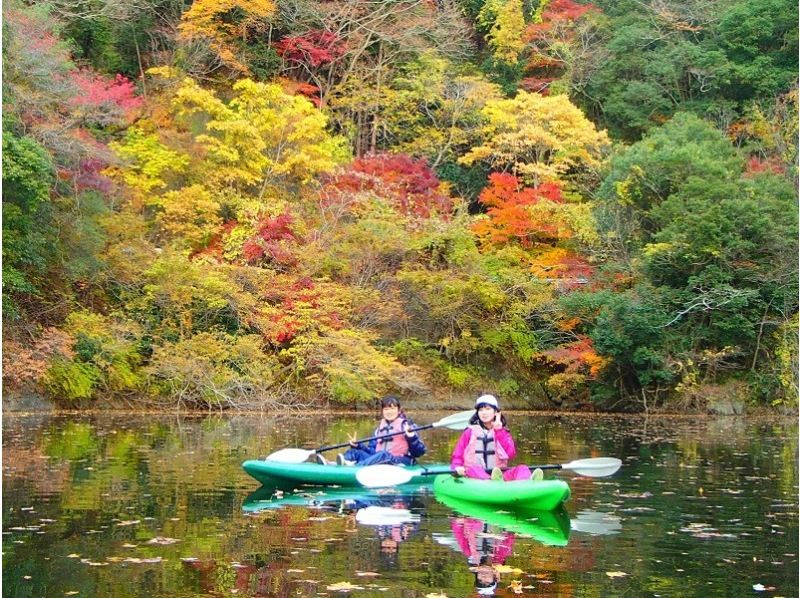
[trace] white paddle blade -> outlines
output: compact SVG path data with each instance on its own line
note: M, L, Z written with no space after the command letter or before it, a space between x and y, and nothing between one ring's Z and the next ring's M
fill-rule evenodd
M412 513L407 509L377 506L368 506L357 511L356 516L356 521L361 524L375 526L390 526L413 522L419 522L420 516Z
M268 461L273 461L291 464L298 464L306 461L315 452L312 450L308 450L296 448L284 448L272 453L264 459Z
M413 478L414 474L403 467L385 464L362 467L356 474L356 478L361 485L370 488L375 488L393 486L409 482Z
M620 459L604 457L596 458L578 460L562 465L562 469L566 469L571 470L582 476L591 477L603 477L612 475L620 469L622 463Z
M466 428L470 419L475 412L474 410L467 410L453 414L442 419L433 424L433 427L444 427L455 430L462 430Z
M578 512L576 517L571 520L571 529L580 532L587 533L591 535L610 535L619 533L622 528L621 520L618 516L606 513L585 510Z

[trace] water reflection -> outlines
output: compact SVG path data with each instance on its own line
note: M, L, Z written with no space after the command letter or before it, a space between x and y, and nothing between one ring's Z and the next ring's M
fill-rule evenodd
M622 526L620 517L610 513L606 513L588 510L580 510L570 522L572 530L593 535L610 535L620 533Z
M253 480L241 471L240 463L289 445L316 445L341 438L346 430L372 431L372 419L319 415L292 418L254 417L3 416L3 595L8 596L144 596L291 596L336 595L338 584L358 585L363 596L474 595L476 572L454 536L453 521L472 519L489 526L488 539L514 535L513 551L493 570L512 568L523 592L556 595L746 595L762 585L773 595L798 596L797 424L794 420L727 418L548 417L514 414L514 434L525 463L562 462L592 456L617 456L625 463L612 478L589 479L562 472L573 493L564 513L551 520L534 514L477 513L466 506L439 503L428 491L411 494L311 488L257 489ZM430 462L446 462L456 438L444 429L426 435Z

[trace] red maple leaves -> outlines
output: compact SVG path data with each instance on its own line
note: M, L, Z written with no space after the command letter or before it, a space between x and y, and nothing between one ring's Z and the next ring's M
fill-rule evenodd
M445 217L452 212L453 204L452 199L440 189L441 183L424 159L415 159L405 154L377 154L360 158L354 161L348 170L331 179L326 202L342 201L348 195L359 192L370 191L387 200L402 214L425 218L429 218L436 214Z
M285 37L274 46L277 52L285 61L308 64L313 67L318 67L332 62L343 55L347 49L346 44L340 37L333 33L321 30L312 30L302 35Z

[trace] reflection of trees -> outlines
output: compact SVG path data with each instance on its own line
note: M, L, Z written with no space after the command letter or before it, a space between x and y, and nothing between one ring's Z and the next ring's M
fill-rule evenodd
M4 531L19 526L4 542L4 573L24 564L37 580L32 595L53 595L47 585L73 578L70 588L94 596L104 588L121 588L131 596L145 588L153 595L174 595L194 583L216 584L217 590L240 587L244 579L263 596L312 595L339 581L364 582L354 572L382 571L380 534L333 509L293 507L250 515L242 514L242 500L256 484L239 470L242 460L284 446L310 446L332 436L325 417L288 423L266 418L155 418L131 420L124 417L35 420L7 415L4 421ZM582 572L623 569L630 577L652 580L652 593L683 595L704 592L709 575L721 595L743 579L762 577L766 564L742 558L742 554L783 555L796 540L797 435L794 423L778 419L618 417L528 417L515 413L512 423L525 463L558 463L585 456L620 455L625 465L615 477L596 481L567 474L574 494L567 507L573 513L594 504L622 518L625 539L635 538L635 548L621 536L599 538L574 532L568 549L547 547L518 535L510 563L535 576L548 576L553 593L571 595ZM425 533L410 533L397 551L397 568L408 591L426 593L439 588L449 595L471 595L474 582L464 558L431 540L428 531L449 532L449 510L428 497L418 497L425 509ZM437 460L448 453L453 436L443 433L426 438ZM701 543L708 563L731 563L710 568L679 553ZM614 579L593 581L599 595L614 595ZM774 569L774 579L785 577L786 587L797 587L789 567ZM114 558L163 558L159 563L109 561ZM171 545L147 544L155 535L178 539ZM372 426L372 415L348 423ZM191 568L180 559L196 558L201 564ZM80 562L81 558L109 564L95 567ZM41 555L63 557L45 563ZM673 569L686 569L679 579ZM62 558L74 552L79 559Z

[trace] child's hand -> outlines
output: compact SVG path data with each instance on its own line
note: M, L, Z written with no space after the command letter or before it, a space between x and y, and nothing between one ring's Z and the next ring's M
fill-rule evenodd
M407 437L412 438L416 436L416 432L411 430L411 428L408 422L409 421L404 421L403 424L403 429Z
M354 432L348 434L348 441L351 447L355 448L358 446L356 440L356 433Z
M454 470L458 476L464 477L466 474L466 470L464 466L458 466Z
M497 412L495 418L493 425L493 428L496 430L502 429L503 427L501 416L499 412Z

